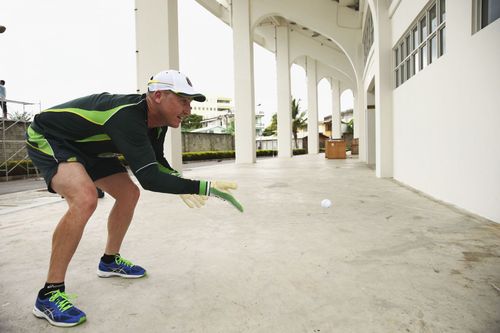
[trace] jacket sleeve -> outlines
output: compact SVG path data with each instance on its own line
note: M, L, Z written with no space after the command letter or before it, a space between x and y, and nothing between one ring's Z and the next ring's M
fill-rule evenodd
M201 194L205 195L207 182L187 179L171 175L165 171L157 160L157 157L148 136L148 129L140 110L125 108L115 114L105 125L107 133L119 151L123 154L136 178L144 189L157 192L177 194Z
M161 127L150 130L149 134L149 138L156 157L157 162L162 166L167 169L173 171L174 170L164 156L164 143L166 135L168 128L166 125L165 127Z

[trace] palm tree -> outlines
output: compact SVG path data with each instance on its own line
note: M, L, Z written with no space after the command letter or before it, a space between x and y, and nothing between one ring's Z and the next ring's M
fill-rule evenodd
M298 147L298 143L297 134L298 130L305 129L307 128L307 122L306 111L300 112L300 100L296 100L295 98L292 98L291 108L292 118L292 129L293 135L295 142L295 146ZM274 113L272 117L271 123L264 131L263 136L269 136L277 134L277 113Z
M277 113L274 113L272 116L271 122L269 126L265 128L264 133L263 131L263 136L271 136L276 134L277 132Z
M298 149L298 143L297 134L298 130L306 129L307 127L307 122L306 111L304 111L300 112L300 100L296 100L294 97L292 100L291 110L292 114L292 128L293 136L295 141L295 145Z

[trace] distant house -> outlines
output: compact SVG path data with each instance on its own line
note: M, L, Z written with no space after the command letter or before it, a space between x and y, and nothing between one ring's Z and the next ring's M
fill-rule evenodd
M319 132L328 137L334 137L333 133L332 132L332 117L333 116L329 115L324 117L323 121L319 121ZM339 137L347 131L347 125L343 123L345 123L349 122L353 117L353 109L349 109L347 110L341 111L341 121L343 122L341 125L341 135L339 135Z
M208 133L223 134L227 133L227 128L223 126L217 125L213 125L215 126L208 126L204 127L189 131L189 132L194 133Z
M277 137L275 136L262 136L256 138L256 149L261 150L277 150L278 146ZM308 140L307 139L307 132L298 132L297 137L297 145L292 138L292 149L307 149ZM325 145L325 141L329 139L329 137L319 132L319 147L324 149Z
M191 113L194 114L201 115L203 118L201 122L202 128L190 132L207 133L228 133L231 126L234 121L234 114L236 112L232 103L232 99L227 97L207 97L206 102L199 102L193 101L191 105L192 107ZM256 117L255 125L256 135L258 136L262 135L266 125L263 123L264 113L261 111L256 113L255 117Z

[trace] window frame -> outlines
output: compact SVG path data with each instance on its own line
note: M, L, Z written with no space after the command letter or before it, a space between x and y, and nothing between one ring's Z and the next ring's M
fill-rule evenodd
M446 1L440 0L430 0L405 31L393 48L394 80L394 88L398 87L422 70L434 62L440 57L444 55L446 51ZM431 32L431 11L434 7L435 13L436 27ZM432 57L433 46L435 46L435 58ZM444 2L444 10L442 13L441 8ZM433 38L435 38L435 45L432 45ZM407 46L408 40L410 41L410 47ZM402 53L402 50L406 51L406 55ZM425 31L423 29L425 23Z
M483 15L482 17L483 11L483 0L473 0L472 15L472 34L474 34L488 26L490 24L499 19L499 18L487 23L483 26Z
M368 12L367 15L365 19L365 25L363 31L362 39L364 55L364 64L366 65L368 58L369 53L373 45L374 41L374 33L373 18L370 10L368 8Z

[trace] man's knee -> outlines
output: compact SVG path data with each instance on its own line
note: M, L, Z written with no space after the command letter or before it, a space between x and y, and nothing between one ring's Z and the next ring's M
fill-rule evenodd
M121 185L119 190L112 193L112 194L116 201L120 204L124 204L128 206L135 206L139 199L140 195L140 189L132 182L126 182Z
M94 212L97 206L97 194L95 186L85 186L80 188L77 193L73 196L67 198L71 210L75 211L80 214L82 218L88 219Z
M140 189L135 184L131 182L127 188L125 189L125 193L127 201L131 202L130 203L135 205L138 201L140 196Z

